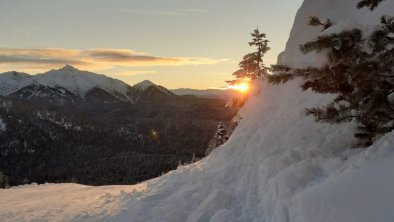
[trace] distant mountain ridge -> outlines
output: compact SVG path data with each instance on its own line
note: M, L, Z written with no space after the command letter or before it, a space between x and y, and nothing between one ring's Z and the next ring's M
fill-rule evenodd
M104 75L86 71L82 71L69 65L67 65L60 69L54 69L44 73L35 75L30 75L26 73L13 71L0 74L0 95L23 99L28 99L37 101L50 98L48 101L54 104L59 104L65 101L78 101L72 96L85 100L92 90L102 90L114 97L122 102L133 104L139 101L149 88L156 88L157 91L169 96L175 95L166 88L155 84L150 81L146 80L133 86L131 86L119 80L108 77ZM38 97L48 97L40 99ZM52 101L57 99L59 101ZM100 95L105 95L101 93Z
M175 95L184 96L190 95L205 98L212 98L229 99L233 97L234 97L235 91L230 89L202 89L204 90L185 88L181 88L177 89L171 90Z

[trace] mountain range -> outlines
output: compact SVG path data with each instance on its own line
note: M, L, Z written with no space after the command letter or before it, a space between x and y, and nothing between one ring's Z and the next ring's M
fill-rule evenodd
M181 163L187 163L205 156L210 140L214 137L217 126L221 121L228 125L238 109L226 106L226 99L184 95L177 95L164 87L146 80L132 86L121 81L66 65L62 68L35 75L17 72L7 72L0 75L0 171L8 176L10 185L19 185L31 181L40 183L51 182L77 182L89 185L130 184L149 179L174 169ZM98 177L93 175L103 175Z
M169 90L146 80L133 86L131 86L119 80L108 77L104 75L79 70L71 66L67 65L60 69L54 69L41 74L34 75L13 71L0 74L0 96L8 97L36 103L43 105L71 107L79 109L99 110L103 107L107 110L115 109L127 105L134 104L147 97L171 97L176 95Z
M82 71L69 65L67 65L60 69L54 69L44 73L35 75L30 75L26 73L13 71L7 72L0 74L0 96L9 97L46 105L63 106L70 106L81 109L100 109L100 106L109 109L119 108L119 106L133 104L137 103L141 100L159 98L169 98L177 95L182 96L190 95L200 97L208 98L229 99L235 93L229 90L219 90L211 89L207 90L181 89L169 90L162 86L155 84L148 80L143 81L135 85L131 86L119 80L108 77L104 75L86 71Z
M204 90L199 89L181 88L177 89L171 90L174 94L182 96L190 95L205 98L213 98L226 99L230 99L237 95L237 92L231 89L202 89Z

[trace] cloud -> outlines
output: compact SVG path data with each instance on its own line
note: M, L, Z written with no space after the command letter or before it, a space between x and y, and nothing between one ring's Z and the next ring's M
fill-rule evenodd
M138 52L126 49L100 49L82 50L70 49L48 48L27 48L23 49L19 48L0 48L0 69L30 70L44 70L52 68L57 68L63 65L68 64L83 68L90 70L98 70L113 69L117 67L139 67L162 66L202 65L206 65L215 64L220 62L227 61L227 59L218 59L199 57L163 57L150 55L144 52Z
M126 64L124 65L140 64L144 65L145 64L162 64L173 63L177 63L181 60L178 58L169 58L153 56L146 55L129 50L104 49L98 49L94 50L88 50L83 52L83 55L89 58L94 60L108 62Z

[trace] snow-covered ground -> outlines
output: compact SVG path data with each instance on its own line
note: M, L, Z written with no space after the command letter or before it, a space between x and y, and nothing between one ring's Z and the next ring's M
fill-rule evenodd
M143 185L137 186L122 186L98 187L94 188L75 184L46 184L41 186L33 185L29 185L14 187L8 190L0 190L0 221L79 221L94 220L117 213L117 209L122 209L119 207L129 196L134 189L136 191L145 189Z
M312 117L305 117L305 107L315 106L324 104L332 97L328 95L318 95L311 92L302 92L299 86L299 79L283 85L273 86L261 81L253 85L254 94L240 112L243 119L227 143L214 151L206 158L194 164L180 167L176 170L160 177L135 186L127 186L89 187L71 184L45 185L4 190L0 190L0 218L6 221L36 220L43 221L116 221L147 222L239 222L243 221L262 222L390 222L394 221L394 172L394 133L387 134L367 149L357 149L353 144L353 124L332 125L315 123ZM281 63L302 66L307 59L295 51L299 44L319 33L312 29L306 28L307 16L323 14L333 19L353 20L361 26L366 25L383 13L391 14L394 10L394 1L386 0L373 14L367 10L355 10L356 0L306 0L298 14L285 52L282 56Z

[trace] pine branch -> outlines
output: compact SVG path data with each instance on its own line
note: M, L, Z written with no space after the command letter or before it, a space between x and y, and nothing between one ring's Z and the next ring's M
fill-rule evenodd
M323 26L323 24L317 16L310 16L309 19L309 25L312 26Z
M295 69L285 66L272 66L275 75L269 77L269 81L273 84L281 84L300 76L305 81L301 85L302 90L311 90L318 93L330 93L338 95L326 106L306 109L306 115L314 115L316 122L337 123L352 121L357 122L360 126L355 136L359 138L363 137L366 145L372 143L372 139L394 129L394 110L388 99L388 95L394 93L394 49L391 44L394 44L393 36L394 30L394 17L385 16L381 18L381 23L369 37L365 38L361 30L357 29L319 36L314 40L300 46L303 53L326 51L328 60L327 65L320 67L310 67ZM316 17L311 17L310 25L318 26L324 24Z
M277 85L286 83L287 82L295 78L296 76L292 74L286 73L280 73L276 74L268 76L268 79L269 83Z
M333 24L330 19L327 19L324 23L319 20L321 19L316 16L310 16L309 19L309 25L312 26L322 26L323 28L322 32L323 31L331 27Z
M368 8L372 11L377 7L378 7L379 4L385 0L364 0L360 1L357 5L357 8L360 9L364 7L370 7Z

